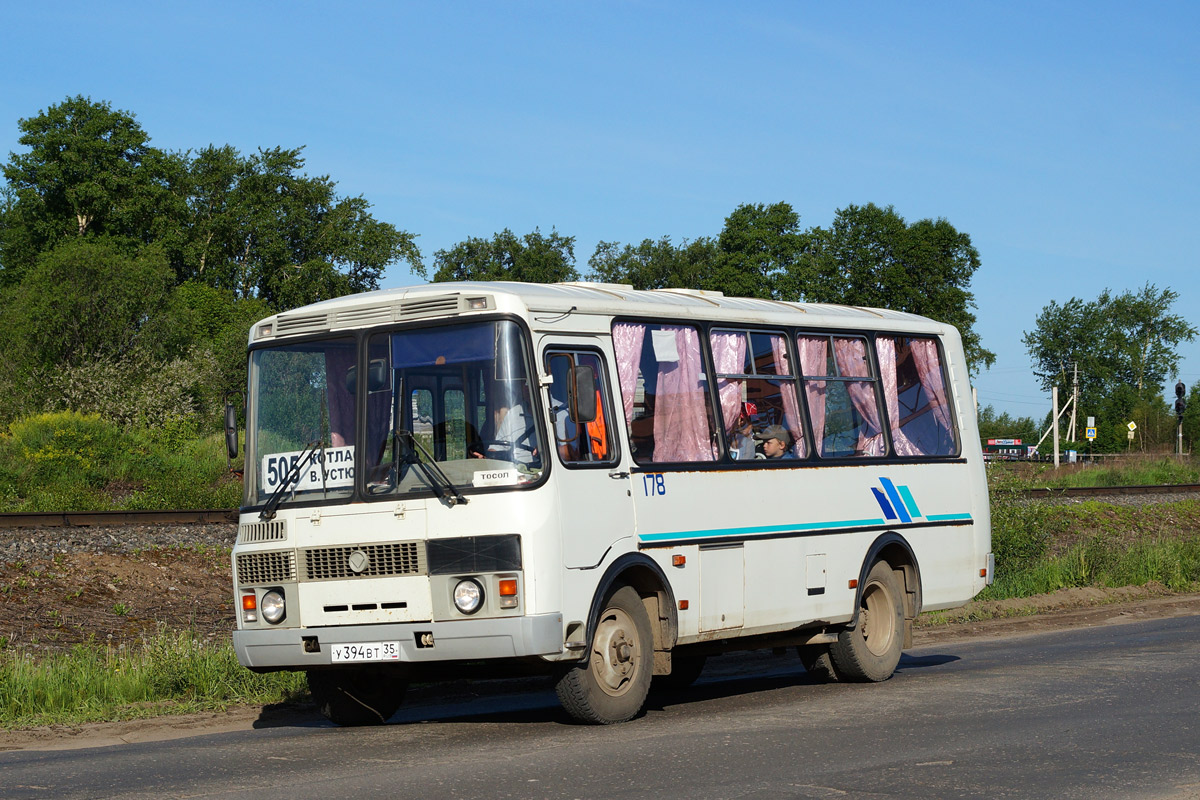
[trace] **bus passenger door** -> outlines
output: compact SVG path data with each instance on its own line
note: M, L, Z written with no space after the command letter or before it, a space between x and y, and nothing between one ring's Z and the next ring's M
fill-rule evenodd
M547 392L550 417L549 436L554 455L563 541L563 564L569 568L594 568L617 539L632 536L634 527L628 476L615 475L621 458L607 361L599 348L570 345L550 345L544 352L544 366L553 379Z

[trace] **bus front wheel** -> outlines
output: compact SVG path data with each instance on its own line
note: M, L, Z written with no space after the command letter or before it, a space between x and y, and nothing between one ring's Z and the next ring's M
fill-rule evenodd
M382 725L401 705L407 686L406 681L386 667L349 667L329 670L312 670L307 673L307 683L315 704L323 716L339 726Z
M843 680L866 682L886 681L893 673L899 662L903 645L904 615L902 586L896 573L888 563L880 560L872 566L861 592L857 625L852 628L842 631L829 649L832 665L838 677Z
M556 688L559 699L565 710L578 721L593 724L611 724L629 720L642 709L650 685L653 668L653 637L649 617L639 594L630 586L621 586L608 597L596 623L587 659L572 668L560 678Z

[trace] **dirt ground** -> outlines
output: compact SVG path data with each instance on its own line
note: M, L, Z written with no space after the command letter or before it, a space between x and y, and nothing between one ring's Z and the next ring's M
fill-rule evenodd
M0 564L0 638L7 649L40 654L90 641L117 648L140 645L142 638L162 629L185 630L216 640L229 635L234 626L229 554L223 547L154 547L126 552L60 552L50 556ZM1200 614L1200 595L1180 595L1152 585L1119 589L1076 589L1026 599L973 603L948 621L929 617L921 619L914 638L916 647L973 636L998 636L1165 617ZM266 708L255 706L220 712L76 726L57 726L21 731L0 731L0 749L66 749L175 738L315 719L315 710L304 708Z

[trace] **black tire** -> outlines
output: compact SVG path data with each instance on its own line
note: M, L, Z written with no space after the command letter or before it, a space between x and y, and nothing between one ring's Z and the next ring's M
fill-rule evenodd
M804 668L816 680L829 683L838 682L839 678L832 662L829 645L819 644L798 646L797 651Z
M688 688L699 678L704 668L707 658L703 655L682 655L672 653L672 672L666 675L656 675L652 677L651 691L680 691Z
M903 645L904 629L903 586L895 571L886 562L880 561L874 564L860 593L858 621L855 626L841 632L836 642L830 645L830 653L833 669L841 680L862 682L879 682L890 678L899 662Z
M577 721L592 724L611 724L629 720L641 711L650 686L653 668L653 637L650 621L641 598L631 586L621 586L609 595L596 622L587 659L569 670L557 683L556 691L563 708Z
M315 704L324 717L341 726L377 725L385 723L401 705L408 684L393 668L360 666L325 670L312 670L307 673L307 683Z

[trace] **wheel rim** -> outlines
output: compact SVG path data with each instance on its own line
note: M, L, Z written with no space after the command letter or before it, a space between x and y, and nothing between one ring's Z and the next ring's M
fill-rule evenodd
M602 616L593 640L591 664L597 686L607 694L614 697L624 695L632 685L642 658L642 651L634 621L626 612L618 608L608 608Z
M895 605L888 587L878 582L872 582L864 589L860 615L860 628L867 648L874 656L881 656L888 652L895 636Z

